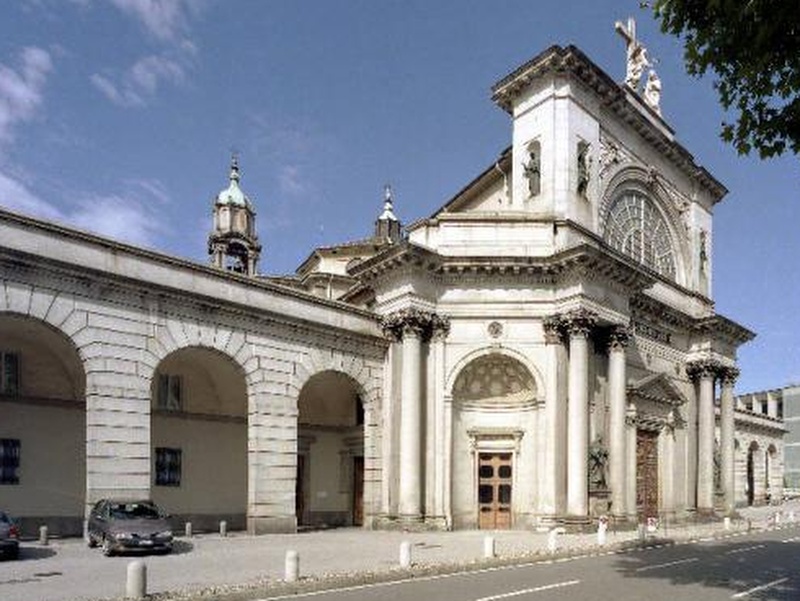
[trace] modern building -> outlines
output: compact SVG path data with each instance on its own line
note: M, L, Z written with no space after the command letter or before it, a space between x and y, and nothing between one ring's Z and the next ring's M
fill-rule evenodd
M33 524L47 522L58 533L79 532L86 508L103 497L150 497L198 527L211 527L220 519L254 533L292 531L301 526L355 524L367 527L472 528L533 528L554 523L586 523L604 513L624 522L662 515L675 519L731 512L744 493L736 480L736 441L743 423L734 411L737 348L754 334L713 309L713 213L727 189L693 159L661 115L653 76L643 91L630 60L625 84L618 83L574 46L552 46L496 83L492 98L511 123L510 146L438 210L402 229L388 189L372 235L356 242L317 248L292 276L259 276L254 204L242 191L239 165L232 163L229 184L216 198L206 266L12 213L0 211L0 426L3 508Z

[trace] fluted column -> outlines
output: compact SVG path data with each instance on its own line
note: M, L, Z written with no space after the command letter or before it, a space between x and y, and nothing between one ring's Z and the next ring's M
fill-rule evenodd
M610 466L609 475L611 494L611 508L613 515L622 517L626 515L626 469L628 460L626 449L626 426L625 421L627 409L626 388L626 355L625 351L628 341L628 333L624 327L617 327L610 332L608 351L609 355L608 372L609 398L609 456Z
M568 314L566 323L569 334L568 422L567 432L568 440L567 468L568 472L567 483L567 513L573 516L586 516L588 512L588 441L589 437L588 370L588 337L596 322L596 316L590 311L578 310Z
M714 361L700 361L693 364L690 369L692 377L698 382L697 427L697 511L705 513L713 513L714 507L714 466L713 462L714 454L715 429L714 392L715 376L719 367Z
M735 509L735 474L734 453L735 447L734 434L735 430L734 417L735 402L733 392L733 388L740 371L732 366L721 370L720 438L721 454L721 477L724 496L724 510L726 514L732 514Z
M545 516L555 516L563 513L566 496L566 403L563 397L563 386L561 382L561 375L566 363L566 349L564 343L563 321L561 315L548 316L544 321L543 326L546 347L547 375L545 410L546 429L544 466L539 497L539 513Z
M627 449L626 447L627 462L626 485L625 489L626 493L626 507L629 517L634 520L638 517L637 494L637 411L635 406L632 402L627 408L625 424L626 426Z

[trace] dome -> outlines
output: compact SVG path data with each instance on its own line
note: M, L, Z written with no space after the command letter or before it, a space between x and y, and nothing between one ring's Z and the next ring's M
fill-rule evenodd
M231 162L230 181L229 186L219 192L216 198L216 205L228 205L244 207L250 207L250 200L241 189L239 185L240 176L239 172L238 161L234 156Z

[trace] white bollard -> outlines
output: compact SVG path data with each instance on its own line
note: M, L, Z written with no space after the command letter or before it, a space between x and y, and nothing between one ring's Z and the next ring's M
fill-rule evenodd
M483 552L484 558L494 558L496 555L495 543L495 539L490 536L486 536L483 541Z
M185 537L190 538L193 536L193 529L191 521L187 521L185 524Z
M723 524L724 522L724 530L726 531L730 531L731 529L731 518L729 517L724 517Z
M299 555L297 551L291 550L287 550L285 557L285 565L284 580L287 582L294 582L298 580L299 576Z
M638 528L638 540L643 543L646 539L646 533L647 535L646 527L644 523L639 523Z
M142 599L146 597L147 593L147 571L145 563L140 560L128 562L127 570L126 593L126 598L137 599Z
M548 544L547 542L548 551L552 553L553 552L557 551L558 545L557 539L558 535L565 532L565 529L561 527L554 527L549 531L548 536Z
M607 541L607 522L602 519L598 522L597 537L597 542L599 546L605 546Z
M39 528L39 544L44 546L48 545L48 526L44 525Z
M780 525L782 521L782 511L778 511L775 515L775 523L776 525Z
M403 541L400 545L400 555L399 560L401 568L409 568L411 565L411 543L408 541Z
M219 522L219 532L222 537L226 537L227 535L227 521L223 520Z

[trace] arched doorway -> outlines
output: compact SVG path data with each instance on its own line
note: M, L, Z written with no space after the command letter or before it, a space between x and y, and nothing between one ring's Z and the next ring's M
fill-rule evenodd
M781 501L782 486L780 482L781 474L772 474L776 469L777 450L775 446L770 444L765 453L765 478L766 502L768 503Z
M21 519L23 534L33 534L40 525L47 524L51 533L62 535L79 535L82 531L86 489L86 427L85 370L77 350L67 337L44 322L29 317L5 313L0 315L0 446L0 495L2 509Z
M364 448L364 408L360 386L349 376L341 372L329 370L318 373L311 377L301 389L298 401L298 446L296 492L296 512L298 527L330 527L363 524Z
M759 449L757 442L753 441L750 445L747 452L746 491L747 489L747 503L749 507L755 504L757 498L756 489L757 477L756 479L757 460L757 456Z
M190 521L197 530L216 530L221 519L226 520L230 529L244 529L246 525L247 491L247 390L244 373L232 359L215 350L199 347L189 347L174 352L161 361L156 370L151 386L151 488L153 500L177 517Z
M533 416L536 405L537 387L530 370L518 360L508 355L492 352L473 359L458 374L452 387L453 409L452 509L454 526L460 528L507 529L515 526L516 516L523 513L532 514L535 509L536 464L533 431Z

